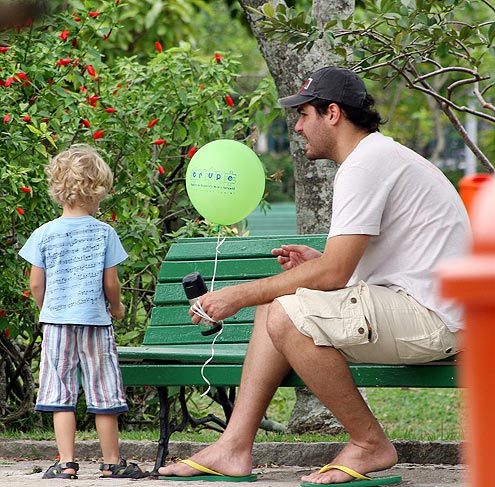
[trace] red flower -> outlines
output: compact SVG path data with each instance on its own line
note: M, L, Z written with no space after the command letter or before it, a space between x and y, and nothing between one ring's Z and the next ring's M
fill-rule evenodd
M157 139L153 141L152 144L157 145L162 145L166 142L165 141L164 139Z
M116 109L111 107L106 107L104 111L108 113L115 113Z
M234 102L230 95L226 95L225 98L226 103L231 107L234 107Z
M25 72L20 72L16 74L16 76L19 80L23 80L26 79L27 76Z
M74 16L74 21L79 22L81 21L81 18L77 16Z
M161 175L164 175L165 173L165 171L162 165L158 165L158 170Z
M218 64L219 63L224 59L224 56L222 56L215 52L214 57L214 58Z
M6 81L5 80L5 85L6 87L10 87L11 86L14 81L15 83L15 78L13 77L8 77Z
M99 99L100 98L96 95L94 95L92 96L87 98L91 106L95 107L97 102Z
M3 124L7 124L10 120L11 119L11 115L10 114L6 114L3 118Z
M22 299L25 300L29 299L29 298L31 294L28 290L24 290L22 293Z
M159 53L162 53L163 52L163 48L160 42L158 41L155 42L155 47Z
M0 318L5 318L7 313L6 310L0 309Z
M85 126L86 128L90 128L91 127L91 123L86 119L82 119L81 122L81 124Z
M160 119L156 118L152 120L148 123L147 127L150 128L151 128L157 124L159 120Z
M16 210L20 215L24 215L25 212L24 211L21 207L17 207Z
M60 34L60 36L59 36L62 41L67 41L67 40L69 36L69 31L65 29Z
M112 221L116 221L117 217L117 216L116 212L113 212L111 216Z
M72 61L72 59L68 58L61 58L60 60L59 58L58 64L61 66L65 66L69 65Z
M22 117L22 120L27 123L29 123L31 121L31 117L28 115L26 115Z
M3 54L7 52L10 48L10 47L5 46L1 46L0 49L0 53L4 53Z
M97 18L100 14L100 12L96 11L91 11L87 14L92 18Z
M27 193L31 193L32 189L31 191L31 188L27 187L20 187L20 189L19 187L20 191Z
M98 130L93 133L93 139L96 140L97 140L103 137L104 133L104 131L102 130Z
M96 76L96 72L93 66L89 64L87 66L86 64L86 69L89 75L93 77Z
M192 158L197 151L197 147L195 146L191 147L191 148L188 153L188 157L191 158Z

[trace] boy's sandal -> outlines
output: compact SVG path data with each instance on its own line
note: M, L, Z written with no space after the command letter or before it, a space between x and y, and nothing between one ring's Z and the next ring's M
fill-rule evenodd
M122 478L139 479L144 478L149 476L149 472L141 470L141 468L135 463L129 463L128 465L126 459L121 459L120 464L101 464L99 468L100 471L110 471L112 474L104 474L99 478Z
M76 475L79 468L79 464L75 462L71 462L61 463L58 460L54 465L50 466L44 474L42 478L45 479L56 479L54 478L63 479L78 479L77 475ZM63 471L67 469L73 469L76 473L66 473Z

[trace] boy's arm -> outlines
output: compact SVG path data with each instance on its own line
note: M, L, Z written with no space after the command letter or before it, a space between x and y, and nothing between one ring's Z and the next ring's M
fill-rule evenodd
M117 266L104 269L103 275L103 288L105 296L109 304L109 311L113 318L118 320L123 318L125 314L125 308L121 301L121 287L118 275Z
M33 265L32 264L30 275L30 286L31 292L39 309L41 309L43 304L45 291L45 273L43 268Z

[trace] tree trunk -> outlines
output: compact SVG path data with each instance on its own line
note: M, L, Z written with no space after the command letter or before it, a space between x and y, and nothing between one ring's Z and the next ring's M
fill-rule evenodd
M294 108L286 111L286 119L289 132L290 148L294 163L296 216L298 232L302 234L315 233L327 233L330 225L333 180L338 166L332 161L326 160L308 161L305 155L305 140L293 131L298 115ZM298 53L286 45L267 39L256 24L258 19L247 7L260 8L267 0L239 0L250 26L258 42L259 47L277 87L280 97L288 96L295 93L311 73L324 66L339 64L339 58L331 53L325 41L317 41L309 52L305 50ZM294 432L313 431L324 431L334 433L342 431L342 427L328 410L305 388L296 388L297 400L289 424L290 430ZM349 16L354 11L354 0L314 0L312 12L320 29L332 18ZM275 6L286 2L275 0L268 2Z
M290 148L294 163L296 217L299 234L318 233L327 233L329 228L333 187L332 182L337 168L334 162L326 160L308 161L305 156L305 140L293 131L298 113L293 109L288 109L286 115L287 125L289 130ZM259 9L267 1L263 0L239 0L242 6L268 68L274 80L281 97L295 93L302 85L309 74L326 65L339 64L339 58L331 53L324 41L316 42L310 51L296 52L286 45L265 38L256 24L258 18L247 7ZM348 16L353 12L354 0L341 0L330 2L323 0L314 0L313 5L313 13L320 27L336 16ZM276 5L284 2L271 0L271 4Z

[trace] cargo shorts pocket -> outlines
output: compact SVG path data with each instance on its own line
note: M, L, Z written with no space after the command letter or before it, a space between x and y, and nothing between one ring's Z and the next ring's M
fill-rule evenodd
M402 338L396 338L397 353L402 363L423 363L431 361L444 359L457 353L459 349L455 334L449 331L446 326L442 327L428 334L421 336Z
M313 338L315 345L331 346L338 348L367 344L371 341L376 341L376 332L371 329L372 317L372 304L369 298L368 288L363 282L355 286L334 291L318 291L302 288L297 290L296 294L303 318L298 327L302 333Z

